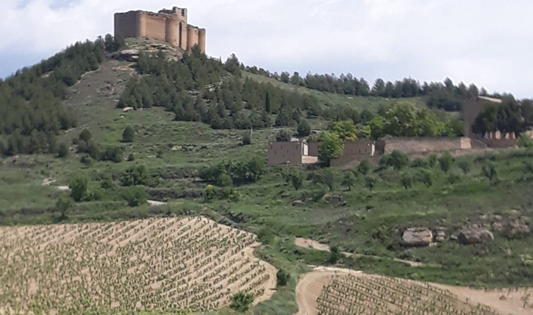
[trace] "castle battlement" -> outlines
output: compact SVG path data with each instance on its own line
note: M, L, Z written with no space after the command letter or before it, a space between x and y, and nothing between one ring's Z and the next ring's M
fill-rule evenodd
M188 11L184 8L174 7L171 9L163 9L156 13L152 12L138 10L115 14L115 36L123 38L148 38L158 40L165 41L176 47L179 47L190 52L195 45L198 45L201 53L205 53L206 45L206 30L202 28L188 24Z

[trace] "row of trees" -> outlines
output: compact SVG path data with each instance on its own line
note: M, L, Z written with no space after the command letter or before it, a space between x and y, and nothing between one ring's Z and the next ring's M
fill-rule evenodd
M477 116L472 127L472 131L484 135L493 132L500 131L504 137L508 134L513 134L518 138L519 134L533 127L533 100L524 100L519 102L513 99L504 99L503 104L490 104Z
M60 53L32 67L20 70L4 81L0 80L0 135L7 136L7 143L0 141L0 153L5 155L47 153L55 153L58 148L56 144L56 136L60 130L65 130L75 126L76 121L72 114L61 105L66 93L66 88L75 84L85 72L97 70L100 63L104 60L106 51L112 51L120 48L121 43L110 35L104 39L100 38L94 42L89 41L76 43Z
M289 72L274 73L255 67L247 67L241 65L242 69L252 73L267 76L288 84L296 85L319 91L354 96L367 96L391 98L403 98L424 96L428 96L427 104L431 107L443 109L449 111L457 111L461 109L461 105L463 101L471 97L479 95L488 95L487 91L483 88L479 89L475 84L466 85L462 82L456 85L448 78L442 82L425 82L421 84L420 82L411 78L406 78L393 82L384 80L379 78L371 85L363 78L359 78L355 77L351 74L341 74L340 76L325 74L321 75L308 73L304 78L297 72L291 75Z

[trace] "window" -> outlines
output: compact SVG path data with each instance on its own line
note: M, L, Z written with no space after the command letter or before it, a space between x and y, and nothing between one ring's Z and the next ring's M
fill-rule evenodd
M185 17L186 16L186 12L185 9L182 9L182 16Z

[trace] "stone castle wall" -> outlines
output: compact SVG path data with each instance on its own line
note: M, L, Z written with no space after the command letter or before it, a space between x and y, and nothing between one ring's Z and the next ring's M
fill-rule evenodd
M147 12L143 11L133 11L115 14L115 36L123 38L138 38L143 37L167 42L176 47L180 47L184 50L191 51L194 46L197 45L201 53L205 53L206 45L206 30L187 23L187 9L174 7L172 10L162 10L158 13Z

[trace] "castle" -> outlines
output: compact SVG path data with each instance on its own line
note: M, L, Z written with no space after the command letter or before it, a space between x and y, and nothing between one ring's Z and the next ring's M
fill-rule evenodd
M175 7L171 10L163 9L157 13L142 11L133 11L115 14L115 36L123 38L148 38L167 42L174 46L190 52L195 45L197 45L201 53L205 53L206 47L206 30L189 24L188 23L187 9Z

